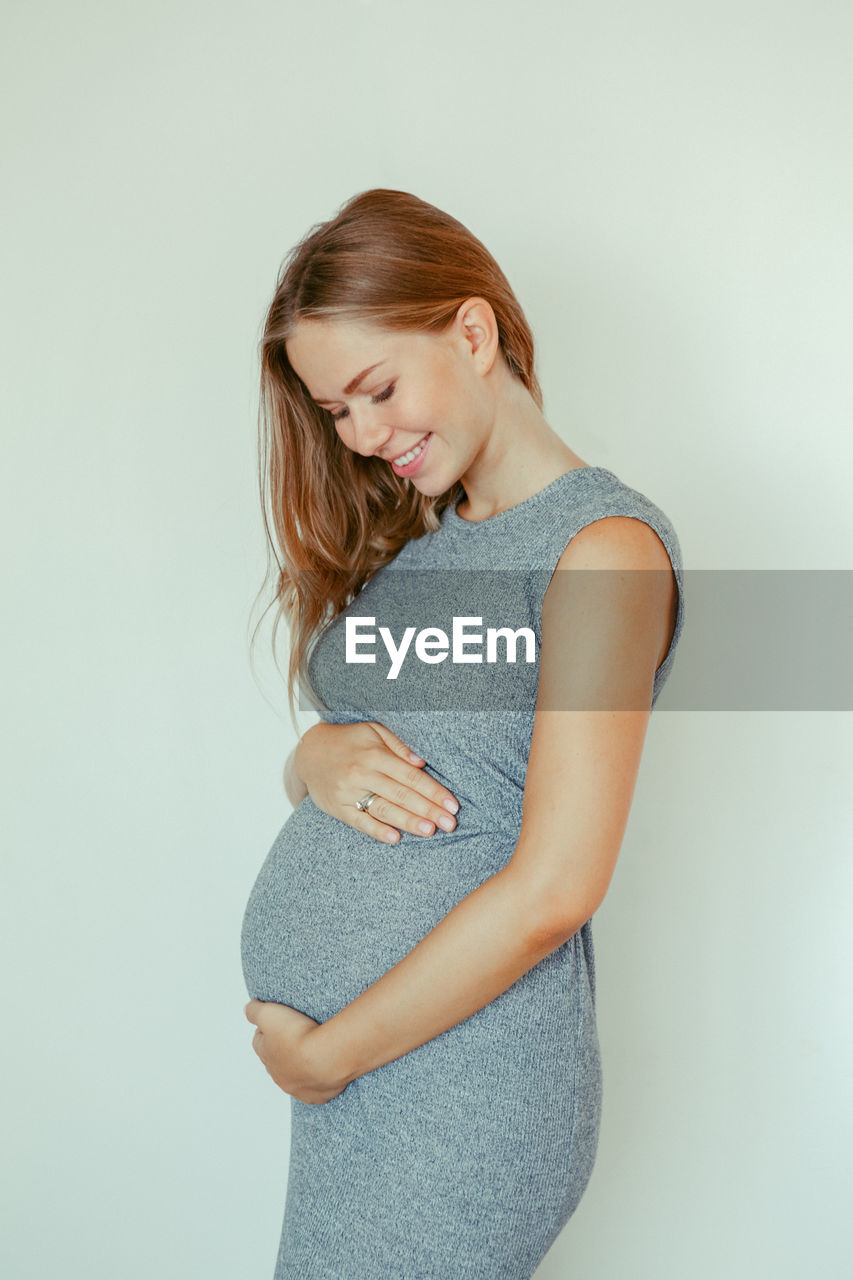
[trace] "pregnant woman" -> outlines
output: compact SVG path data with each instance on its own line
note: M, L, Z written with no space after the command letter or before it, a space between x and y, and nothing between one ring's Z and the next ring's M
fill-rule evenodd
M285 261L266 320L262 356L262 470L267 528L276 559L275 599L290 628L289 694L306 689L320 715L289 759L284 777L293 808L261 868L245 911L241 948L254 1049L271 1077L291 1098L290 1167L275 1280L528 1280L577 1205L590 1179L598 1143L601 1091L591 919L606 894L626 827L649 716L671 668L684 614L681 555L675 531L661 509L606 468L585 463L544 418L531 331L506 278L486 248L456 219L406 192L378 189L360 193L306 235Z

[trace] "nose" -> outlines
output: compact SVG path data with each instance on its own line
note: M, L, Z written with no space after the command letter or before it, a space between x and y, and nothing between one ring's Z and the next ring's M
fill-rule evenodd
M393 428L383 424L368 411L356 410L350 406L349 413L349 420L352 443L351 447L364 456L369 457L379 451L390 438L393 433Z

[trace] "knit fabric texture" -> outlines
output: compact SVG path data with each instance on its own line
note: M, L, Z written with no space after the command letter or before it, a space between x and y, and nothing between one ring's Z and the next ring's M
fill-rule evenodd
M292 1097L289 1173L275 1280L528 1280L579 1203L593 1171L601 1117L602 1071L596 1023L594 954L591 920L488 1005L415 1050L356 1079L327 1104L307 1105ZM345 616L374 617L377 627L399 618L399 576L426 583L434 571L507 575L515 610L541 640L541 600L563 550L580 528L607 516L629 516L649 524L666 547L679 589L677 619L668 654L654 676L653 706L669 674L685 618L681 554L675 530L660 508L604 467L584 467L566 472L529 499L486 520L472 523L446 508L439 530L409 542L370 582L314 646L308 669L323 720L336 724L378 719L427 761L426 768L460 803L455 831L422 837L403 832L395 845L383 843L328 815L306 797L287 818L261 868L246 907L242 931L242 968L250 997L291 1005L323 1023L399 962L463 898L507 864L518 842L537 687L536 667L514 669L514 701L453 703L453 689L439 705L424 700L434 669L410 661L411 679L395 689L381 662L348 666L342 659Z

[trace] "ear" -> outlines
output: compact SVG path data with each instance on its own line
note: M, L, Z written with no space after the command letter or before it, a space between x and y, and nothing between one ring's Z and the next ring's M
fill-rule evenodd
M454 330L464 348L464 354L473 360L476 372L482 376L488 373L495 361L499 348L499 328L493 308L487 300L481 297L472 297L463 302L458 309L454 321Z

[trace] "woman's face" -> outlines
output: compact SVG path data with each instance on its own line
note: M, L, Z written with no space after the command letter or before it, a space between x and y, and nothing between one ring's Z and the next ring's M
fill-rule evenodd
M442 494L463 476L487 442L493 409L484 374L492 362L477 329L478 304L466 313L461 309L451 327L442 335L390 331L370 323L345 320L301 320L285 344L289 362L311 397L332 415L339 438L351 450L381 459L399 476L409 476L413 485L428 497Z

